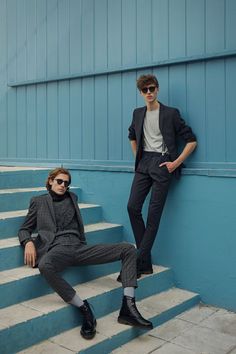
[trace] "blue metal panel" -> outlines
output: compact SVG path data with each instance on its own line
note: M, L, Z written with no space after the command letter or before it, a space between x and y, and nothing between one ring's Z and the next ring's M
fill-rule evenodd
M186 99L186 89L187 91L186 82L186 66L184 65L180 65L178 66L170 67L169 72L169 79L170 87L169 85L170 92L169 101L170 105L178 108L181 112L186 120L187 120L186 113L187 104Z
M185 4L185 0L169 0L169 54L170 58L183 57L186 55L186 27L185 29L186 23Z
M207 144L207 161L214 161L216 162L225 161L226 154L225 125L225 64L223 60L219 60L212 63L206 64L206 114L207 122L206 126Z
M37 86L33 85L29 87L27 87L26 92L27 92L26 96L27 102L26 100L27 114L27 128L26 126L27 134L27 157L34 157L34 159L37 155L36 147L37 145L37 136L36 105L36 87Z
M153 38L152 25L151 18L152 20L152 3L151 1L141 0L137 0L137 64L143 63L147 63L152 61L152 42Z
M69 48L70 52L70 70L72 73L76 73L81 71L82 63L82 52L81 48L82 36L82 4L81 0L70 0L70 20L69 24L70 28L70 44Z
M6 14L7 18L7 41L6 45L7 49L7 61L8 77L9 81L14 81L16 78L16 62L15 58L16 54L16 18L17 20L16 11L17 7L16 4L16 0L10 0L6 2L7 6Z
M87 72L93 70L94 70L94 0L83 0L82 3L82 15L83 13L82 20L82 71Z
M167 67L162 67L164 68L159 68L155 70L153 70L153 74L158 78L159 86L159 90L158 99L163 103L167 105L168 105L169 101L169 68Z
M27 156L27 131L26 127L27 117L26 96L26 88L24 87L20 87L18 88L17 89L17 107L16 105L17 113L17 140L16 138L17 144L17 157L23 157Z
M82 134L82 117L81 84L81 80L75 80L70 82L70 123L69 125L70 129L70 158L75 159L80 158L78 159L82 159L82 143L83 139Z
M103 76L95 78L95 101L94 105L95 109L94 114L95 120L94 125L95 123L95 159L99 160L108 159L108 110L107 112L108 106L107 97L108 93L108 89L107 76Z
M117 66L121 66L121 0L109 0L108 3L108 66L111 67Z
M59 145L58 138L58 98L57 94L58 88L56 83L52 83L47 85L47 112L48 116L47 125L47 138L48 154L48 158L51 159L58 159L58 143Z
M206 161L206 133L205 135L206 127L206 99L205 76L205 63L196 63L187 67L187 111L188 121L194 132L197 132L198 146L194 155L195 160L202 161Z
M69 72L69 43L70 45L69 38L69 11L68 4L69 4L68 0L60 0L58 3L58 43L59 41L58 50L58 63L59 75L61 75L65 74Z
M16 157L16 139L17 135L16 130L17 132L16 116L17 112L16 111L16 91L9 91L7 95L7 107L8 119L7 123L8 127L7 132L8 135L7 140L7 148L8 156L11 157Z
M27 11L26 15L27 37L27 59L26 57L27 63L27 78L35 79L36 77L36 59L37 61L36 54L36 0L26 0L26 5Z
M231 49L236 47L236 1L234 0L226 0L226 18L225 23L226 29L225 27L226 33L226 47L227 49Z
M17 72L17 80L22 81L22 80L26 80L27 77L26 73L27 67L27 50L26 52L27 46L26 47L27 39L27 33L26 28L27 30L26 11L26 4L25 0L21 1L21 2L17 1L16 6L17 4L17 54L16 58Z
M107 58L108 52L108 46L107 35L108 37L107 28L107 0L100 0L99 2L95 1L94 5L95 7L94 12L95 10L94 27L94 32L95 38L94 46L95 53L94 51L95 61L95 70L98 70L107 67L108 57Z
M37 58L36 63L36 74L37 78L41 78L45 79L46 77L46 72L47 68L46 64L47 56L47 26L46 21L47 11L47 7L46 0L41 0L36 2L36 21L37 25L36 40L36 54Z
M169 37L169 12L168 14L169 8L168 1L164 0L157 0L153 2L152 17L152 30L151 28L153 39L153 61L166 60L169 56L169 45L168 41Z
M65 159L69 157L70 155L70 141L69 143L70 137L69 138L70 129L70 121L69 114L70 116L69 103L69 82L67 81L63 81L58 84L58 102L59 134L59 158Z
M136 10L136 0L122 0L122 36L122 65L131 65L137 61L137 29L138 23L137 25Z
M122 118L123 116L122 123L122 136L123 144L122 148L123 156L123 160L133 160L133 156L129 142L128 137L128 128L131 124L133 111L136 106L136 73L130 72L132 73L127 73L122 75Z
M108 77L108 126L109 156L109 160L120 160L122 157L122 132L121 109L122 105L121 82L121 74L116 74Z
M200 54L205 52L205 16L204 12L205 8L205 0L188 0L186 3L186 18L187 22L186 25L187 55L191 56L192 55Z
M225 94L226 104L225 102L226 110L226 142L227 152L226 161L231 161L231 162L235 161L236 141L235 135L236 129L236 121L235 117L236 111L235 87L236 79L236 60L234 59L228 60L226 62L226 81Z
M45 87L43 84L37 86L37 98L36 102L37 104L36 108L37 112L37 137L36 141L37 145L36 147L37 151L37 157L40 158L46 158L47 156L47 103L47 99Z
M58 43L57 45L58 39L58 34L57 30L58 26L58 21L57 19L58 17L57 0L49 0L51 1L47 1L47 76L56 76L58 73Z
M0 16L0 43L1 47L0 64L0 82L1 80L0 89L0 156L7 156L7 128L8 130L7 123L7 94L6 90L7 76L7 48L6 44L7 36L7 28L6 9L7 5L6 4L6 0L0 0L0 9L1 7Z
M206 3L206 52L213 52L220 51L225 49L225 21L224 23L225 15L225 0L207 0Z
M83 156L82 154L83 159L94 159L94 82L93 78L88 78L90 79L83 80L82 85L82 146Z

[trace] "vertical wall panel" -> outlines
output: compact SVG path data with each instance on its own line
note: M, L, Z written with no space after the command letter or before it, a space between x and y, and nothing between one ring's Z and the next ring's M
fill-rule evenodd
M219 52L225 48L225 24L224 20L225 8L225 0L207 0L206 3L206 52Z
M70 123L69 114L70 116L69 103L69 85L68 81L63 81L59 83L58 84L58 114L59 122L58 120L59 126L58 125L59 131L59 158L66 159L70 156L70 145L69 141Z
M186 5L186 12L187 25L186 29L187 43L187 56L195 55L204 54L205 48L205 17L204 13L205 5L205 0L187 0Z
M26 28L27 30L26 11L26 5L25 0L23 0L20 2L18 1L16 5L17 5L17 53L16 57L17 75L17 80L22 81L26 80L27 78L26 72L27 64L26 66L27 60L26 44L27 42L27 35Z
M7 94L6 90L7 76L7 21L6 10L7 6L6 4L6 0L0 0L0 43L1 47L0 64L0 156L7 156L7 134L8 136L7 129Z
M186 117L186 104L187 106L186 97L186 66L184 65L180 65L176 66L170 67L169 73L170 91L169 97L170 101L170 105L178 108L181 112L185 120L187 120Z
M37 61L36 54L36 0L26 0L26 7L27 11L26 12L27 34L27 79L31 79L32 80L36 79L36 59Z
M235 49L236 45L236 1L234 0L226 0L226 14L225 21L226 21L225 25L226 29L226 47L228 50L232 50Z
M236 97L235 93L236 73L236 59L234 58L226 60L226 89L225 93L226 101L226 136L227 156L226 160L230 162L235 162L236 142L235 134L236 130L236 121L235 117L236 107Z
M70 83L70 93L69 97L70 101L70 125L69 123L70 129L70 158L75 159L82 159L82 144L83 140L82 129L82 101L81 96L82 98L81 80L79 79L77 80L72 80Z
M94 159L94 78L89 78L82 81L82 133L83 139L82 141L83 159Z
M121 76L122 75L118 74L108 76L108 128L109 150L109 160L121 160L122 154L122 138L123 140L122 134L121 111L122 104L121 91Z
M207 161L225 161L226 152L225 149L226 144L225 137L225 75L224 60L218 60L213 63L207 63L206 68L206 115L207 123L206 127L207 141Z
M7 94L7 108L8 118L7 123L8 127L7 132L7 148L8 156L11 158L16 157L17 134L16 129L17 131L17 121L16 117L17 113L16 106L16 91L9 90Z
M22 158L26 157L27 155L27 117L26 96L26 88L24 87L21 87L17 88L17 102L16 106L17 114L17 136L16 140L17 144L17 157Z
M58 22L57 17L58 17L57 10L57 0L49 0L51 1L47 1L47 76L50 77L56 77L58 73L58 34L57 30L58 26Z
M185 4L185 0L169 0L169 54L170 58L183 57L186 55L186 19L185 10L186 12Z
M163 68L158 68L155 70L153 70L153 74L157 77L159 83L159 87L158 100L160 100L163 104L168 105L169 101L169 68L167 67L161 67Z
M121 66L121 11L121 0L109 0L108 3L108 66L111 67L117 66Z
M188 122L192 128L192 130L197 133L198 145L193 157L199 161L205 161L206 157L206 116L205 112L206 104L205 74L205 63L196 63L187 66L187 110Z
M69 73L70 72L69 63L69 52L70 54L69 47L70 43L69 38L69 15L68 0L60 0L58 3L58 55L58 59L59 59L58 63L59 75L65 75Z
M36 88L35 84L27 87L26 92L26 96L27 118L27 157L30 158L35 158L37 155L37 122L36 109L37 103Z
M152 13L152 30L151 28L153 40L153 61L158 61L167 59L169 56L169 45L168 41L169 35L169 12L168 14L169 8L169 2L165 0L153 0Z
M37 133L37 138L36 140L37 144L36 149L38 158L47 158L47 133L48 135L47 128L47 97L46 93L45 86L44 84L37 86L37 97L36 101L37 105L36 107L37 117L37 127L36 125Z
M78 73L81 71L82 65L82 30L82 0L70 0L69 5L70 3L70 24L69 22L70 30L70 69L71 73Z
M16 12L17 8L16 4L16 0L7 0L6 5L7 3L7 14L6 12L7 20L7 44L6 42L7 50L7 66L8 80L9 82L14 81L16 81L16 25L17 19Z
M95 159L99 160L103 160L108 158L108 115L107 108L108 104L107 99L108 92L107 81L107 76L103 76L95 78L95 103L94 107L95 131Z
M93 71L94 69L94 0L83 0L82 3L82 71L87 72Z
M58 87L57 83L51 83L47 85L47 117L48 115L47 124L47 129L48 133L47 135L48 157L50 159L58 159L58 143L59 145L58 138Z
M122 29L121 27L122 33L122 63L124 66L129 65L131 65L137 61L137 34L136 27L137 29L136 8L136 0L122 0Z
M47 54L46 49L46 42L47 44L46 37L46 32L47 28L46 19L47 11L46 13L47 7L46 0L41 0L36 2L36 20L37 24L36 41L36 53L37 59L36 66L37 64L36 70L36 74L37 78L41 79L45 79L46 77L46 58Z
M122 125L122 129L123 145L122 149L123 153L123 156L122 156L124 160L133 160L132 152L128 138L128 129L132 121L133 111L136 106L136 90L137 92L136 83L136 73L134 72L129 72L131 73L126 73L122 75L122 118L123 116Z
M95 0L95 17L94 21L95 31L94 30L95 36L95 44L94 42L95 48L94 46L95 54L94 52L95 58L95 70L97 70L102 69L107 67L107 58L108 50L107 46L108 40L108 35L107 30L108 20L107 15L108 17L107 10L107 0L100 0L99 2Z
M152 58L152 44L153 40L152 21L151 23L152 15L152 0L137 0L137 62L138 64L151 62Z

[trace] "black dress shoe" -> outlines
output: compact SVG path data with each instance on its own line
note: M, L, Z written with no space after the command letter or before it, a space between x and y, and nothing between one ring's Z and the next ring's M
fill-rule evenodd
M96 320L93 314L89 304L86 299L85 301L84 299L84 305L80 306L79 308L83 316L83 321L80 333L81 333L81 336L86 339L93 339L96 333Z
M119 323L133 326L138 327L144 329L148 329L148 330L153 328L153 326L151 322L143 318L136 307L135 298L127 296L124 296L123 299L122 306L119 314L118 321Z
M121 276L121 271L116 280L121 283L122 283ZM138 280L141 276L141 272L140 274L137 270L137 278Z

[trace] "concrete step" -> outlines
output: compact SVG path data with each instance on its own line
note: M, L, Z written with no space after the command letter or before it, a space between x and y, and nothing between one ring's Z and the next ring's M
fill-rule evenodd
M65 331L73 328L81 324L81 317L78 309L63 302L57 294L53 293L4 308L0 310L0 332L1 354L14 353ZM121 303L122 291L120 284L116 280L118 273L99 278L75 287L82 298L87 298L95 310L96 317L99 318L119 309ZM139 281L139 287L136 294L138 299L142 299L173 287L173 275L170 269L159 267L155 267L152 275L142 277Z
M28 210L29 209L20 210L4 212L0 212L0 239L8 238L12 235L16 235L23 222ZM97 222L102 221L102 210L101 206L93 204L89 204L79 203L79 207L80 207L83 220L84 224L96 223Z
M45 341L22 351L20 353L30 354L45 353L65 353L102 354L111 353L115 348L119 347L123 344L128 342L127 346L130 350L125 353L150 353L154 349L153 344L154 340L151 336L148 344L147 340L143 343L137 339L132 341L133 338L136 338L144 333L147 335L152 331L145 331L120 324L116 321L120 311L116 311L99 319L97 327L97 335L92 341L84 340L80 335L80 326L64 332ZM176 288L172 288L159 294L152 295L136 303L138 308L144 317L150 319L153 323L154 327L159 326L167 321L198 303L199 299L197 294ZM162 341L155 337L155 343ZM119 354L119 348L113 352Z
M6 167L0 166L0 189L25 188L30 188L41 187L45 182L47 180L48 174L51 169L46 168L18 167Z
M86 237L88 244L107 243L105 242L111 243L122 242L123 238L123 228L121 225L102 222L96 223L85 225L85 231ZM17 237L13 237L0 240L0 271L9 269L19 267L23 265L23 249L20 245ZM81 211L84 209L82 207Z
M26 188L4 189L0 189L0 212L14 211L19 210L26 209L28 208L31 197L36 196L43 194L47 192L46 188L42 187L38 187L36 188ZM76 187L72 187L69 189L73 192L78 195L80 201L81 199L81 189Z

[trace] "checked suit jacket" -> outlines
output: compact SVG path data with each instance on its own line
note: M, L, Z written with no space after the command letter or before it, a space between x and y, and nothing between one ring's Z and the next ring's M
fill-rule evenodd
M19 241L23 245L26 240L32 240L35 245L37 253L37 261L36 259L37 265L41 258L48 250L53 243L56 236L57 229L56 224L56 220L53 205L53 201L51 195L49 193L34 197L31 199L29 208L28 213L23 224L20 229L18 233ZM76 195L72 192L68 192L73 204L75 208L78 224L78 231L80 242L86 244L86 241L84 233L84 228L82 219L80 211L78 205L78 199ZM37 230L37 238L32 238L32 233Z
M178 154L177 145L177 139L178 137L185 141L185 143L192 142L196 141L196 137L193 133L192 130L185 122L181 117L178 109L172 107L166 106L159 102L160 104L159 127L165 144L168 150L170 156L170 160L173 161L177 158ZM135 171L142 157L143 147L143 126L147 108L146 106L134 109L132 122L129 128L129 136L128 136L130 140L136 140L137 146L137 152L135 162ZM173 172L178 178L180 171L180 167Z

